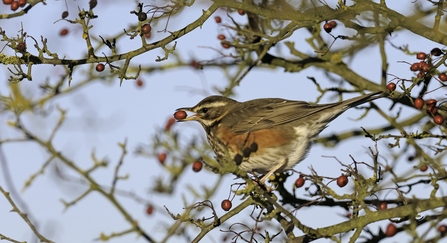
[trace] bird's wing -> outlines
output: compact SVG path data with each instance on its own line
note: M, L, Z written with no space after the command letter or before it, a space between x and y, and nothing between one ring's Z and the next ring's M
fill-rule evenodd
M285 124L294 121L296 121L309 116L321 110L335 106L337 104L312 105L303 101L295 101L273 98L269 99L261 99L253 100L242 103L239 109L235 109L230 113L225 116L225 123L228 124L235 133L240 133L251 132L272 127L271 126Z
M273 126L294 122L296 126L300 126L299 121L308 122L320 123L325 125L334 119L348 109L379 98L383 97L387 94L381 91L377 91L365 95L359 96L339 102L326 104L312 104L302 101L295 101L276 98L258 99L240 103L237 108L233 110L225 116L225 123L230 126L234 132L239 133L251 132L272 127ZM319 112L326 109L329 112Z

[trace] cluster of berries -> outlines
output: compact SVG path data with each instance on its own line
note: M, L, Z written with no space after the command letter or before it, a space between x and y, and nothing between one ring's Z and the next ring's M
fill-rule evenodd
M416 53L416 59L420 61L413 62L410 66L410 70L414 72L418 72L417 78L421 78L427 75L433 75L435 72L432 62L433 62L433 57L437 57L443 55L444 53L441 49L437 48L433 48L429 54L422 52ZM413 102L415 108L420 110L425 107L427 114L433 118L433 122L441 126L444 122L444 117L438 113L437 99L431 99L425 100L421 97L417 97ZM441 82L447 82L447 73L439 73L436 78ZM393 81L387 84L386 88L391 92L396 89L396 85Z
M16 11L19 7L23 7L22 8L27 5L27 0L3 0L3 4L8 5L10 5L10 7L12 11Z
M410 69L410 70L414 72L418 72L417 77L420 78L427 74L430 70L432 67L432 58L440 56L444 54L442 50L438 48L435 48L431 50L430 54L427 54L423 52L420 52L416 54L416 59L421 60L411 64ZM438 75L439 80L443 82L447 81L447 75L444 73L442 73Z

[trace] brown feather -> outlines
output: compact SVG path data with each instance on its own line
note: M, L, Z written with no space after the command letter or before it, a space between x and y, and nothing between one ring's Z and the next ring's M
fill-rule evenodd
M357 97L340 102L327 104L317 104L313 105L303 101L297 101L274 98L257 99L239 103L235 109L225 115L221 121L222 123L231 128L233 132L240 134L241 133L251 132L293 122L295 126L299 126L299 123L305 123L309 122L318 123L327 123L331 121L348 109L376 99L382 97L382 92L375 92L369 94ZM321 110L332 109L333 113L325 113L326 117L322 117Z

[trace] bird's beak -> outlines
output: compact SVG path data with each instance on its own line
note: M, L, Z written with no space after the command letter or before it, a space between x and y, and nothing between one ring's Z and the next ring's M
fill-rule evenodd
M186 121L193 121L197 120L197 114L193 114L193 115L187 117L183 119L178 119L177 121L181 122ZM178 111L182 111L189 112L193 112L192 109L194 108L190 107L185 107L187 108L179 108L175 110Z

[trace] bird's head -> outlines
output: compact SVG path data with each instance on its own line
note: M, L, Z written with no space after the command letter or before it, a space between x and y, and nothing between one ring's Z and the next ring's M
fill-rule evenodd
M223 117L226 114L233 109L234 109L238 102L232 99L226 97L220 96L209 96L201 101L196 105L192 107L179 108L175 111L193 112L194 114L183 119L179 119L180 122L187 121L198 121L205 129L214 125L215 123L220 121Z

